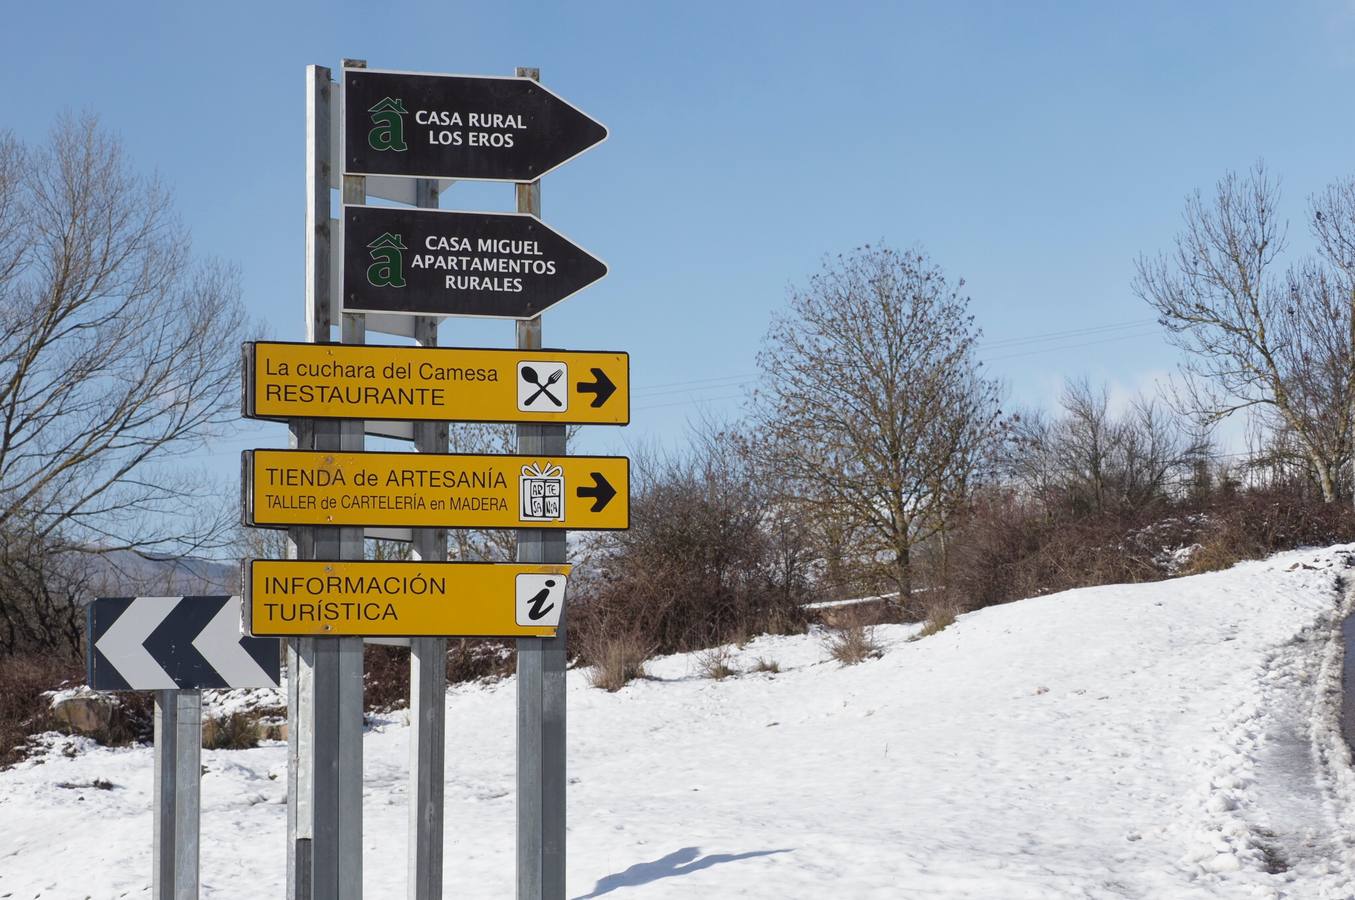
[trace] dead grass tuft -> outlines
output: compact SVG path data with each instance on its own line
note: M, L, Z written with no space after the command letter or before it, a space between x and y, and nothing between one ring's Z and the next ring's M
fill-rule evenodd
M959 611L955 604L943 601L930 604L926 607L926 616L923 626L912 639L919 639L937 634L955 622Z
M843 665L853 665L871 658L878 658L883 655L883 647L876 638L874 626L861 621L857 621L826 632L823 643L831 658Z
M733 655L731 650L724 645L699 652L694 656L699 676L719 681L738 674L738 670L733 665Z
M583 649L583 657L591 667L587 675L590 685L611 692L618 691L633 679L646 677L645 662L652 654L652 646L644 642L633 632L592 638Z
M257 716L246 712L239 711L203 722L203 749L228 749L233 750L252 749L258 746L261 729Z

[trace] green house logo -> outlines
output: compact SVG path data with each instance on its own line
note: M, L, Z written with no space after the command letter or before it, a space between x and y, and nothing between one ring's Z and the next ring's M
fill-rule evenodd
M369 109L374 124L368 135L369 146L374 150L381 151L389 150L402 151L408 150L403 131L405 110L401 100L386 97Z
M402 240L402 235L385 233L368 245L371 250L371 256L374 261L367 269L367 277L370 284L375 287L404 287L406 283L403 273L403 251L407 249Z

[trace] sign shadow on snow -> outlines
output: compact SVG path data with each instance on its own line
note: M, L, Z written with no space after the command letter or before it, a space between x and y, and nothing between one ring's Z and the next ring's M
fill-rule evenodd
M748 852L736 854L711 854L701 857L699 847L686 847L653 861L634 864L623 871L603 877L596 883L592 892L578 897L573 900L590 900L622 887L642 885L662 878L683 875L719 864L751 858L791 852L791 848Z

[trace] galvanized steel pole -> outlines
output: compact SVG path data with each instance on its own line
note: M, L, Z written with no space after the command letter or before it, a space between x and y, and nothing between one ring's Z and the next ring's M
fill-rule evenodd
M362 893L362 648L362 638L289 640L289 722L288 899L293 900L360 900ZM308 66L307 117L307 338L328 344L335 315L331 270L332 234L330 215L331 152L330 127L335 97L328 68ZM364 551L361 528L317 527L290 530L289 557L324 560L361 559ZM351 451L363 450L363 422L302 419L291 422L291 445L305 449ZM366 323L361 315L342 316L342 342L364 343ZM343 201L361 203L365 198L364 178L344 178ZM361 67L361 62L345 61L346 66Z
M565 896L565 799L566 777L565 736L565 672L566 618L563 610L555 638L518 638L517 649L518 706L517 711L517 900L562 900ZM566 562L566 532L562 530L518 529L518 562L562 563ZM523 424L517 427L517 453L548 458L566 454L566 428L562 425ZM541 216L540 180L516 185L517 212ZM542 321L540 317L516 323L516 346L520 349L539 349L542 345ZM518 67L516 75L540 81L539 69Z
M199 893L199 858L201 755L201 692L197 690L157 690L154 702L154 807L153 876L152 895L155 900L197 900Z
M412 900L442 900L446 691L446 639L441 637L410 638L410 844L408 862L408 897ZM447 529L418 528L412 531L414 557L443 563L447 558ZM447 422L418 422L414 424L414 443L418 452L447 452L449 435ZM414 339L420 347L437 347L438 318L430 316L414 317ZM439 205L438 181L421 179L416 182L416 206L435 208Z
M315 727L315 655L317 640L311 637L287 640L288 742L287 875L286 900L314 900L312 877L316 782L314 763ZM331 168L331 73L328 67L308 66L306 78L306 159L305 326L307 341L327 344L330 340L332 292L330 283L331 239L330 196ZM288 530L288 558L302 560L315 559L315 527L297 527ZM289 421L289 445L295 449L315 449L315 419L304 418Z

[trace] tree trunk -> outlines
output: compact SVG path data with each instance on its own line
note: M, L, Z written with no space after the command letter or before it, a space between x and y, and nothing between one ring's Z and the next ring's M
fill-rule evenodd
M1314 453L1310 458L1318 476L1320 489L1321 489L1324 503L1333 503L1336 499L1336 491L1331 470L1324 459Z
M896 544L896 548L894 564L894 577L897 593L894 605L900 613L906 612L910 602L912 590L911 575L911 545L905 541Z

